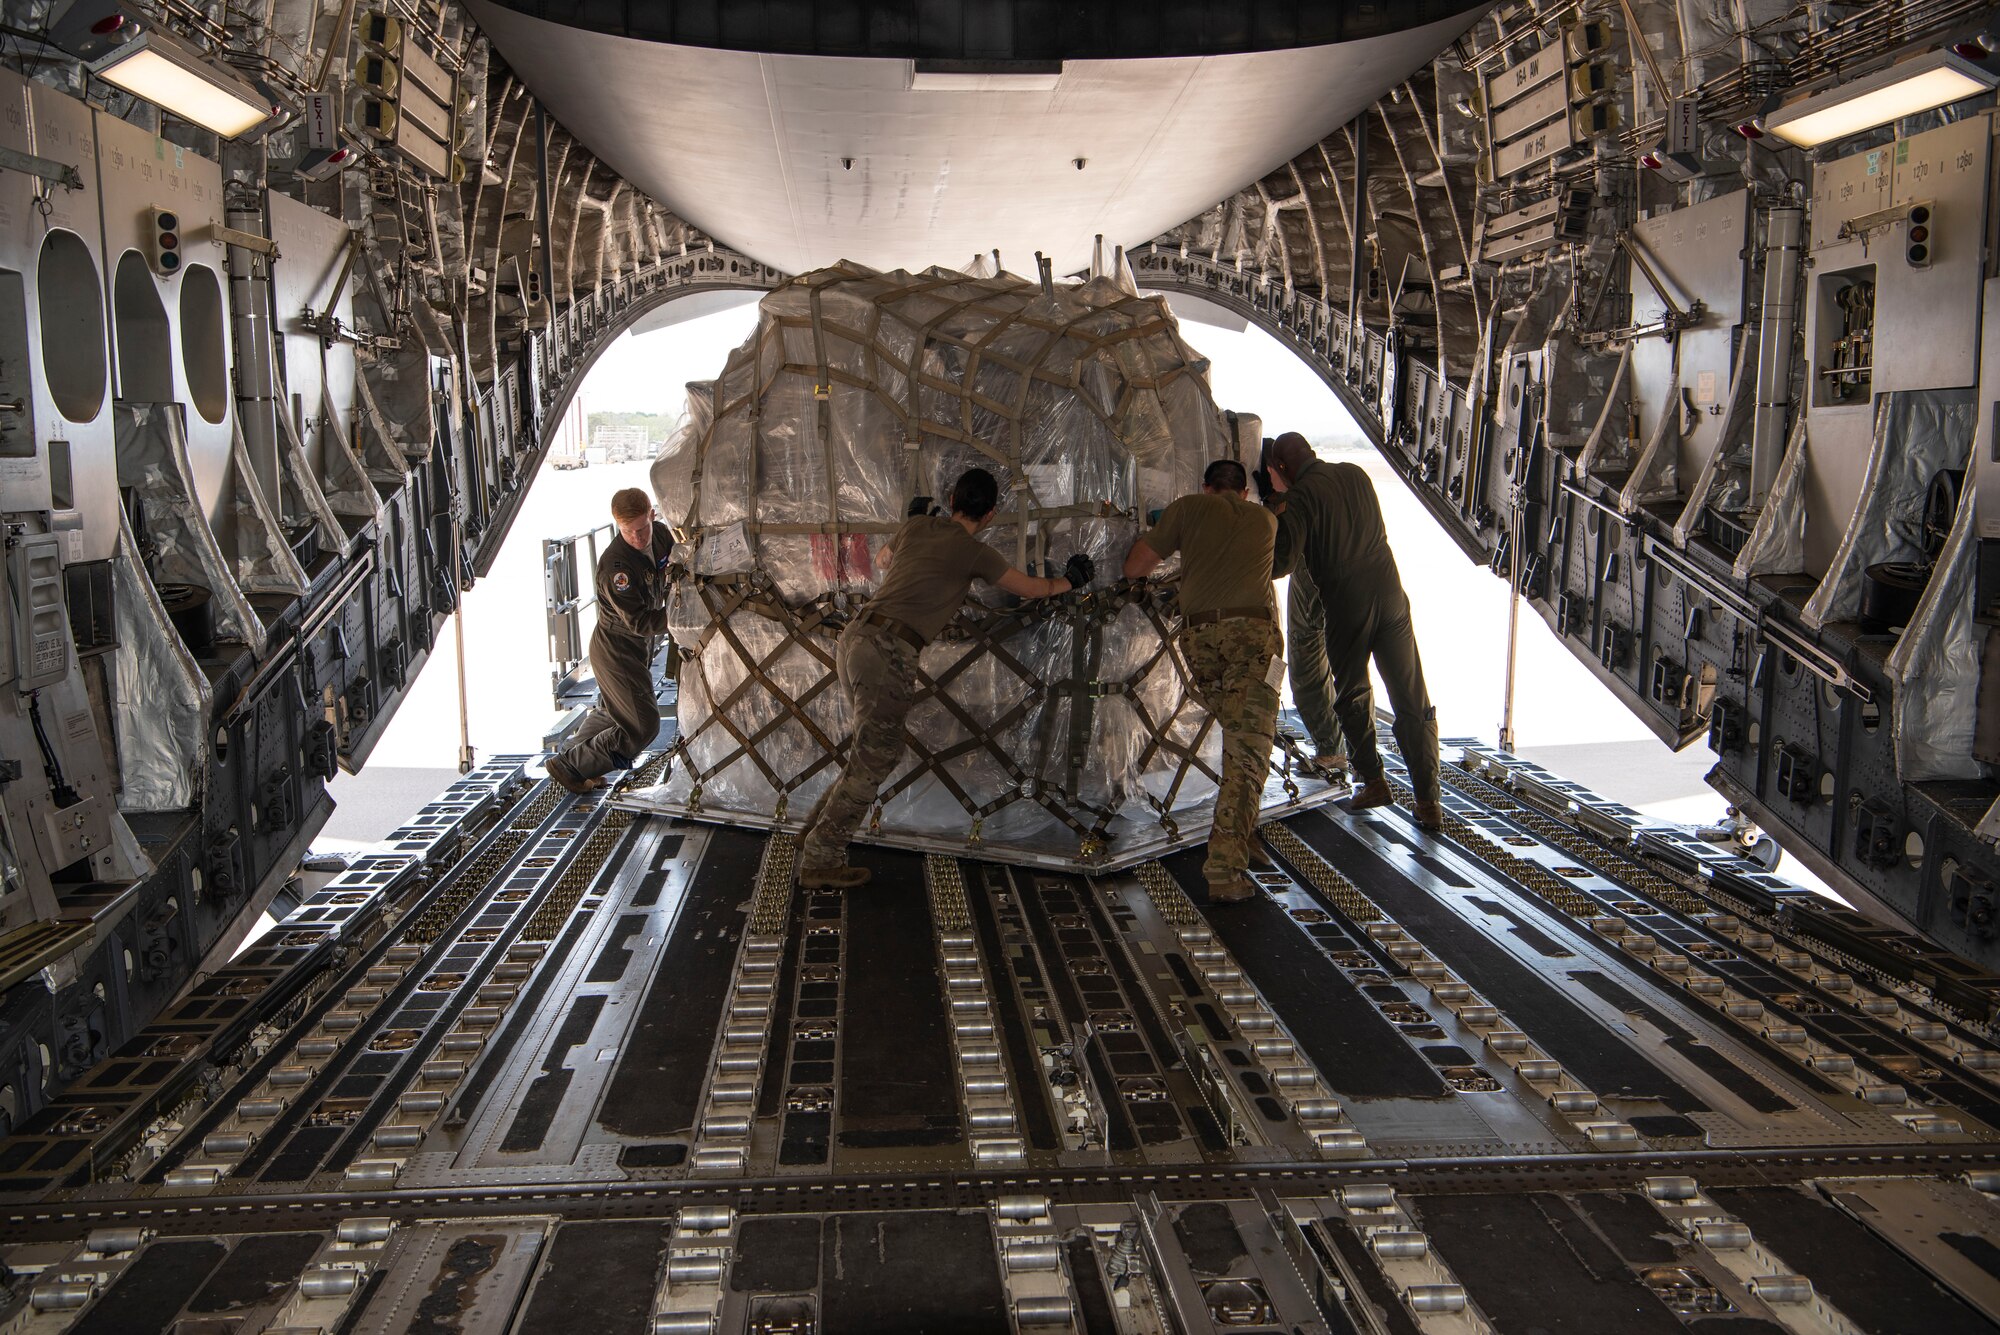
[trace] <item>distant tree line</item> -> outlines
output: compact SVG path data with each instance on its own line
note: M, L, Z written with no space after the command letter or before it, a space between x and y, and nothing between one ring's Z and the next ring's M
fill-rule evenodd
M682 417L680 413L592 411L586 415L586 439L594 438L599 427L639 426L646 430L649 441L656 445L664 442L680 424Z

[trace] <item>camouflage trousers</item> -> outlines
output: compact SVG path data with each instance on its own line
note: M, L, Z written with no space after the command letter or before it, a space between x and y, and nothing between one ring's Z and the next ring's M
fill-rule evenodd
M801 868L826 868L845 864L847 847L878 796L881 786L895 770L904 750L904 724L916 698L918 649L883 627L858 622L850 625L838 640L836 662L839 679L849 701L855 723L840 776L809 816L798 861Z
M1281 651L1281 639L1275 623L1249 618L1234 618L1183 630L1179 641L1198 701L1215 717L1223 732L1222 769L1204 874L1210 884L1228 883L1246 870L1261 806L1261 797L1271 754L1280 695L1268 678L1272 658Z

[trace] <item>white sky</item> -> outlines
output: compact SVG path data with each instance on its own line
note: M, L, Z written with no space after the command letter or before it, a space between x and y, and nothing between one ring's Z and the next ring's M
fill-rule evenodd
M649 412L676 414L684 410L685 384L712 378L720 371L728 353L748 337L756 320L755 293L743 293L744 304L640 336L624 335L607 349L588 375L581 393L586 411Z

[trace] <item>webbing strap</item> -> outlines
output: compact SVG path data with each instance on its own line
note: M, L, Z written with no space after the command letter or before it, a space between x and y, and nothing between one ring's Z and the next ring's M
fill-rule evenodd
M831 447L831 383L822 314L822 300L825 283L813 283L809 290L808 301L815 361L814 395L817 439L824 467L827 505L830 519L837 524L841 517L835 452ZM846 587L846 562L836 552L832 578L837 588L844 592Z
M1085 841L1102 839L1118 811L1083 799L1079 788L1095 723L1094 700L1099 693L1124 695L1146 739L1139 762L1143 770L1164 756L1173 766L1164 795L1142 798L1164 823L1186 785L1197 776L1219 783L1219 770L1203 762L1200 753L1217 725L1200 705L1172 634L1171 599L1120 589L1093 595L1080 607L1031 602L1003 612L968 604L947 630L945 642L963 650L931 674L919 665L916 704L936 703L964 735L934 750L905 727L911 763L878 797L885 804L927 778L936 780L975 825L1018 802L1030 802ZM808 711L838 684L831 640L841 623L832 593L791 605L758 577L697 580L709 620L693 653L698 694L711 713L682 737L684 762L695 782L705 782L740 762L749 764L776 793L792 793L844 757L847 743L834 740ZM1105 628L1127 606L1137 606L1158 638L1156 648L1121 681L1100 682ZM1022 633L1057 616L1071 623L1074 639L1063 677L1044 682L1024 662L1011 643ZM1020 695L1006 711L982 722L950 688L980 664L996 666L1020 680ZM818 753L795 773L779 774L760 749L794 722ZM1069 726L1057 732L1053 710L1026 754L1017 754L1019 725L1057 694L1070 696ZM776 622L786 637L761 656L750 647L732 620L750 614ZM1005 783L982 802L959 773L971 757L991 765ZM811 656L821 672L801 689L789 667L786 686L775 674L779 661L795 647ZM1175 690L1164 717L1153 716L1142 688L1162 669L1173 674ZM740 679L719 695L709 674L715 652L728 655ZM694 763L696 747L711 728L728 739L720 755L705 767ZM753 701L777 707L754 726L735 716Z

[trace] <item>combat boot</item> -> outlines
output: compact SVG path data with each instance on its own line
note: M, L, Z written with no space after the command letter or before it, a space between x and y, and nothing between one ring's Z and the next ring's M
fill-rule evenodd
M1415 818L1418 825L1425 830L1435 832L1441 831L1444 826L1444 815L1440 801L1417 801L1414 806Z
M806 890L832 890L857 888L870 882L872 873L866 868L843 864L823 867L801 867L798 872L799 887Z
M1348 800L1345 806L1351 811L1370 809L1390 805L1394 800L1392 791L1384 776L1367 780Z
M1310 765L1331 781L1346 781L1349 763L1345 752L1332 752L1328 753L1316 753L1311 760Z
M582 795L604 786L602 778L578 778L559 757L552 757L545 764L545 770L549 778L570 793Z

